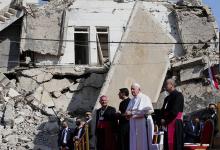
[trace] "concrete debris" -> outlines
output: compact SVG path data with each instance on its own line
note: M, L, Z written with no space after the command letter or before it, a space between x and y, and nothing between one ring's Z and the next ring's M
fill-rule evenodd
M17 91L11 88L10 87L8 94L8 96L12 98L16 97L20 95Z
M61 111L65 111L68 110L69 105L71 102L72 98L68 99L65 95L62 94L61 96L56 99L54 99L54 103L56 108Z
M36 83L42 83L48 81L50 81L52 79L53 75L50 73L44 73L42 74L41 74L37 76L36 76L32 78L38 82Z
M14 125L14 116L15 118L14 104L15 104L14 101L10 100L6 105L4 115L3 122L4 120L4 125L6 126L13 127Z
M49 106L54 106L53 100L50 94L45 90L44 89L43 87L38 87L35 92L33 96L36 98L34 99L36 99L43 104Z
M59 91L54 91L52 94L53 97L58 98L63 94Z
M53 76L51 73L47 72L44 71L46 70L41 69L28 69L30 70L25 70L21 71L21 74L26 77L32 78L34 80L38 83L42 83L50 80L54 77Z
M67 88L71 85L71 81L67 79L55 80L57 79L53 79L48 82L42 84L41 86L44 87L47 92L61 91Z
M211 16L202 8L195 8L181 7L174 10L174 11L176 15L176 20L181 40L182 43L186 43L187 44L183 44L183 47L186 52L186 57L191 58L199 57L210 53L212 52L207 49L211 47L212 47L213 44L210 45L209 42L215 42L217 38L217 36L215 32L214 23L208 21L208 17ZM218 48L215 47L211 49L215 50L214 51Z
M81 90L82 87L78 86L82 84L78 83L75 83L77 84L71 84L73 85L69 86L69 90L72 92L78 91Z
M204 66L195 66L193 67L188 68L184 69L181 69L180 74L180 81L182 82L190 80L199 79L203 77Z
M196 57L198 58L194 58L184 61L179 61L175 63L173 63L171 67L172 67L172 70L178 70L190 67L197 65L204 65L206 62L207 64L207 62L206 58L202 57Z
M36 81L31 78L27 78L27 77L22 76L17 79L19 80L18 87L19 89L27 92L32 92L39 86Z
M49 67L45 69L45 72L48 72L54 75L64 76L68 75L69 76L81 76L86 74L97 73L102 74L107 73L109 69L108 66L98 67L80 66L76 67L78 66L72 66L70 67L66 66L62 66L60 67L53 67L49 68Z
M194 6L202 6L202 0L178 0L180 1L176 4L181 5Z
M40 69L27 69L29 70L25 70L21 71L21 73L23 76L32 77L37 76L42 74L44 72Z

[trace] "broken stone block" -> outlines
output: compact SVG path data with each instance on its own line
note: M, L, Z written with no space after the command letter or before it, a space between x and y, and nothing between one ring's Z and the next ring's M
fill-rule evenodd
M52 93L53 97L58 98L63 94L59 91L55 91Z
M51 73L45 73L45 72L41 74L33 77L33 79L37 81L38 83L42 83L50 80L54 77L53 76Z
M25 76L32 77L37 76L45 72L41 71L43 70L37 69L27 69L29 70L25 70L20 73Z
M69 90L72 92L78 91L82 89L82 86L78 86L83 84L78 83L74 83L76 84L71 84L73 85L69 86Z
M186 68L192 67L196 65L202 65L206 63L206 62L205 58L201 57L196 57L198 58L194 58L184 61L180 61L176 63L172 64L172 69L174 70L178 70Z
M6 109L5 109L3 121L6 126L8 126L13 127L14 123L15 112L14 109L14 100L13 102L12 100L8 102L6 106Z
M184 69L183 68L180 72L180 81L182 82L194 79L198 79L203 77L204 66L193 66L195 67Z
M64 95L62 94L59 98L55 99L54 98L54 103L57 110L66 111L67 111L69 105L71 101L71 99L69 99Z
M8 94L9 97L13 98L20 95L17 91L11 88L10 87Z
M29 92L33 91L39 86L36 81L30 78L21 76L20 78L19 76L19 80L18 87L23 90L27 92Z
M35 98L43 104L49 106L54 106L54 104L53 99L47 91L42 87L38 87L34 94L33 95Z
M58 91L62 91L64 89L68 88L71 84L71 82L67 79L63 79L59 80L57 79L53 79L48 82L42 84L41 86L45 88L47 92L51 93L50 92Z

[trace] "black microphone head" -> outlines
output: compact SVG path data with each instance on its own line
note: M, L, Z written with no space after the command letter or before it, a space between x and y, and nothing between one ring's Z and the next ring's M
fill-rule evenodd
M47 108L55 108L55 106L50 106Z

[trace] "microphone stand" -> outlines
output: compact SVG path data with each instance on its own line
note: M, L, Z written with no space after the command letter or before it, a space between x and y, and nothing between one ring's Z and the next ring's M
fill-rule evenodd
M58 122L59 127L61 123L60 119L54 109L56 107L54 106L49 106L48 108L53 110L54 113L58 121Z

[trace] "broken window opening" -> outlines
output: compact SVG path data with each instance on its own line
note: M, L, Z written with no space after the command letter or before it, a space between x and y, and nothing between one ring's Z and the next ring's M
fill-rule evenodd
M98 48L98 44L100 44L101 50L103 57L105 63L109 58L109 28L107 27L97 27L96 29L97 35L97 39L98 37L97 42L98 42L97 45L97 50Z
M35 53L31 51L28 50L28 51L23 52L20 56L20 67L28 67L35 66Z
M87 27L78 27L76 28L75 29L74 35L75 47L75 64L81 64L86 65L84 64L89 64L89 28Z

